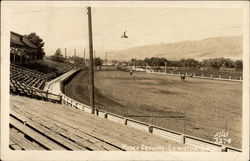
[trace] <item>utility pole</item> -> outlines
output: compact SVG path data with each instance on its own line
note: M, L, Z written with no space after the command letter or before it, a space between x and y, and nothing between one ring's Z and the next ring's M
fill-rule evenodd
M93 48L92 31L92 22L91 11L91 7L87 7L88 13L88 22L89 38L89 61L90 59L89 68L90 85L90 103L91 109L92 107L91 113L94 114L95 107L94 94L94 76L93 59Z
M107 51L106 53L106 66L107 64Z
M65 47L65 59L66 61L66 56L67 50Z
M183 132L185 135L186 127L186 117L187 115L185 110L184 117L184 128Z
M94 49L94 55L93 66L95 67L96 54L96 51Z
M86 50L84 48L84 65L86 65L85 56L85 52Z
M68 66L67 63L67 56L66 58L67 49L65 47L65 58L66 66Z
M225 132L227 132L227 128L228 124L226 119L225 126Z
M165 62L165 73L167 73L167 62Z
M76 49L74 49L74 63L76 69Z

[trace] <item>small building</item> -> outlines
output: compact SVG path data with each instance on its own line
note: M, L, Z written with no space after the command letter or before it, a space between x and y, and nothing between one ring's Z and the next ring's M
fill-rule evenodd
M38 58L38 49L36 45L35 45L29 40L22 35L11 31L10 34L10 60L11 64L23 64L35 62Z

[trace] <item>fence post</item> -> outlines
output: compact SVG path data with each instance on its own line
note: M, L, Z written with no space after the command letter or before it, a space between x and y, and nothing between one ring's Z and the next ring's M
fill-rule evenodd
M124 118L124 125L127 125L127 118Z
M221 76L219 74L219 79L221 79Z
M229 80L231 80L231 76L229 76Z
M99 115L99 111L96 107L95 109L95 113L98 117Z
M221 151L222 152L227 152L227 147L226 147L223 145L222 144Z
M202 78L204 76L202 72Z
M240 76L240 81L242 79Z
M195 76L195 73L192 75Z
M213 75L211 73L211 78L213 78Z
M180 72L177 73L180 75Z
M187 73L186 71L186 75L187 77Z
M58 96L60 97L60 104L63 104L62 95Z
M149 130L148 128L149 131L147 132L152 133L153 133L153 126L150 125L148 126Z
M183 144L185 144L185 135L183 133L180 137L180 142Z
M46 91L46 101L48 101L48 91Z

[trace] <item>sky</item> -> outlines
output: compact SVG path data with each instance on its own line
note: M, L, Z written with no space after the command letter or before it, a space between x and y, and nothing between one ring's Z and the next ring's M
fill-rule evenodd
M213 37L226 36L243 35L243 13L241 8L208 8L200 7L196 8L168 7L111 7L107 6L103 7L92 7L93 39L94 50L96 50L96 56L104 57L105 52L130 48L136 46L141 46L151 44L175 42L189 40L198 40ZM45 5L40 5L40 3L26 1L22 3L8 3L8 11L10 14L10 30L22 34L27 34L34 32L44 40L45 44L44 48L47 56L53 54L57 48L67 48L67 55L73 55L76 48L77 55L82 56L84 49L88 50L88 18L86 5L81 5L72 3L69 5L58 5L55 1ZM121 36L125 30L129 39L122 39Z

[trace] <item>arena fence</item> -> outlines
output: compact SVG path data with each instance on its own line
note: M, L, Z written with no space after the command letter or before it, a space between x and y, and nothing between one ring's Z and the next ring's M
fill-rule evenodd
M218 75L208 74L210 75L201 73L197 74L193 72L187 73L189 72L177 72L173 70L164 71L160 70L154 70L139 68L131 66L103 66L98 68L95 70L104 71L115 71L117 70L130 71L131 67L135 72L144 72L154 74L170 75L174 76L178 76L182 75L189 76L193 78L208 79L215 80L232 81L241 81L243 80L241 76L234 76L234 77L229 75L229 76Z
M242 152L242 150L226 145L215 143L211 141L206 140L192 136L187 135L182 133L170 130L153 125L136 120L118 115L113 113L102 110L96 108L94 111L95 115L100 117L106 119L125 125L131 127L145 131L174 141L199 148L204 151L210 151L231 152ZM61 99L62 104L90 113L91 113L92 110L90 106L81 103L61 93ZM64 78L65 80L79 72L79 70L75 70L70 72L67 77ZM60 83L61 89L63 88L62 79L60 79L61 81Z
M207 79L216 80L231 81L242 81L242 80L241 76L239 79L232 79L231 75L230 77L229 75L228 78L229 79L223 78L219 75L218 77L214 77L211 73L210 77L205 77L203 74L199 75L195 75L195 73L191 73L192 76L190 77L194 78ZM156 74L168 75L179 76L183 74L179 73L181 72L175 73L172 71L168 73L166 72L157 71L143 70L147 73ZM185 73L182 75L189 76L191 75L187 73Z
M40 90L39 92L44 95L45 100L48 101L58 103L62 103L62 95L55 94L45 91L47 92L43 91Z

